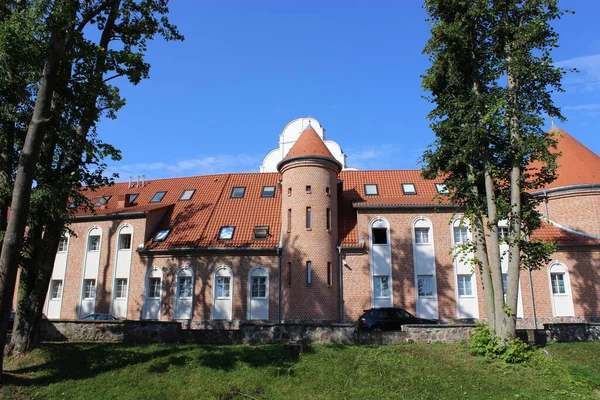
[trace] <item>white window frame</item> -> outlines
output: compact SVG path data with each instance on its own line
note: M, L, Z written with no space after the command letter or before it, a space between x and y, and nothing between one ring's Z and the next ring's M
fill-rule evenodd
M378 190L378 185L376 184L366 184L364 185L365 195L368 196L375 196L379 195Z
M124 278L117 278L115 281L115 298L118 299L122 299L127 298L128 286L128 279ZM122 284L124 281L124 285Z
M82 295L84 300L91 300L95 299L96 293L96 279L84 279L83 295L82 293Z
M63 280L61 279L54 279L51 281L50 290L50 300L61 300L62 298L63 286Z
M221 300L227 300L231 299L231 276L215 276L215 298Z
M193 276L180 274L177 277L177 299L191 299L193 296Z
M87 251L90 252L96 251L100 251L101 245L101 235L99 234L97 235L88 235L87 247ZM94 245L92 249L92 243L95 242L95 247Z
M57 253L66 253L68 250L69 239L67 236L63 236L59 241Z
M374 278L374 296L379 299L387 299L391 297L390 276L388 275L375 275Z
M179 201L187 201L191 200L191 199L195 193L196 189L187 189L183 191L179 199Z
M428 227L417 227L414 229L415 235L415 243L418 245L424 244L428 245L431 244L430 237L430 228Z
M458 291L459 297L474 297L473 284L473 274L457 274Z
M422 275L417 275L417 293L418 297L423 298L434 298L435 296L435 292L434 287L435 281L433 275L424 274ZM421 281L422 279L424 283L427 281L429 282L430 290L431 291L423 291L424 294L421 294Z
M414 183L403 183L402 186L403 193L406 195L415 195L417 194L416 187Z
M124 250L130 250L132 249L133 235L132 233L119 233L118 242L119 240L118 249L119 251ZM128 247L123 247L127 240L128 240ZM124 240L124 237L128 237L128 239Z
M147 298L152 299L159 299L161 298L162 290L162 277L148 277L148 289ZM158 281L158 285L153 284Z

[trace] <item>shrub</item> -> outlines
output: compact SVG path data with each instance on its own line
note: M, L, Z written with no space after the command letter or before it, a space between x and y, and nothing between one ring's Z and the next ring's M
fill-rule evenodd
M522 363L530 359L531 353L531 348L525 343L518 338L504 342L501 342L486 325L477 324L475 331L471 335L469 347L471 348L472 353L494 359L500 359L508 363Z

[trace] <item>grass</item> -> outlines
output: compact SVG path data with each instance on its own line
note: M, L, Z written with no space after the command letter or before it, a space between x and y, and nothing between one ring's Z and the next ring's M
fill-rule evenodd
M46 345L24 358L7 358L2 399L144 399L148 398L195 399L450 399L458 398L479 399L562 399L566 398L599 399L594 390L600 389L600 343L551 344L546 348L554 358L546 358L538 349L532 360L522 365L510 365L473 356L466 347L458 345L400 345L375 347L312 345L297 359L286 357L282 345L256 346L134 345L125 344L54 343Z

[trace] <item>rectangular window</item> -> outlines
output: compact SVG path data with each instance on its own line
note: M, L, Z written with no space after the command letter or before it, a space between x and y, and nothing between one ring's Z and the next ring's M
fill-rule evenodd
M255 226L253 230L254 232L254 239L259 240L263 240L268 238L269 234L269 226Z
M311 261L307 261L306 264L307 282L307 284L311 284L312 282L312 263Z
M120 234L119 237L119 250L127 250L131 249L132 235L128 233L124 234Z
M292 209L288 209L287 216L287 231L288 233L291 232L292 220Z
M230 277L217 277L216 282L216 297L219 299L229 299L230 297Z
M330 286L332 285L332 273L331 262L327 262L327 285Z
M307 229L311 229L312 227L312 222L311 207L306 207L306 227Z
M472 275L458 275L458 288L459 296L471 296L473 295L472 288Z
M59 242L58 246L58 250L57 250L59 253L66 252L68 248L68 238L66 237L62 237Z
M274 197L275 193L275 186L264 186L262 190L262 192L261 197L265 197L269 198L270 197Z
M231 194L231 198L243 198L245 193L245 187L234 187L232 190Z
M132 205L133 205L134 202L137 198L139 194L135 193L131 194L129 194L129 204Z
M447 186L445 184L437 183L435 184L437 192L441 194L445 194L449 193Z
M454 238L454 244L460 244L464 243L468 241L468 228L466 227L455 227L453 228Z
M375 298L389 298L390 296L389 281L389 276L375 276L374 279Z
M292 188L288 188L287 191L288 197L292 195Z
M292 263L290 262L288 262L287 269L287 287L291 287L292 283Z
M95 298L96 286L96 281L93 279L88 279L84 280L84 299L93 299Z
M327 230L331 230L331 212L330 208L327 208L326 211L326 228Z
M433 286L433 275L420 275L417 277L418 283L418 297L431 297L434 295Z
M266 298L266 277L252 277L252 291L251 296L254 298Z
M162 229L164 230L159 230L155 236L154 239L155 242L161 242L165 240L169 234L170 233L170 229Z
M97 197L97 200L95 204L94 205L95 207L99 207L107 204L107 203L111 197L112 196L100 196L102 197Z
M507 283L508 275L506 274L502 274L502 285L503 293L506 297L507 291Z
M325 189L326 195L330 195L330 188L328 187L326 187L326 191Z
M178 297L181 298L192 298L192 277L186 277L179 277L178 280Z
M63 281L61 280L53 280L51 281L51 285L50 296L51 300L57 300L61 299L62 295L62 289Z
M160 298L161 296L161 278L149 278L149 293L148 297L151 298Z
M507 227L498 227L498 236L499 240L506 239L508 238L509 234L509 228Z
M312 189L311 185L306 185L306 192L307 194L311 194L312 190Z
M552 290L553 294L566 294L566 291L564 279L564 274L562 273L551 273Z
M372 228L372 240L374 245L383 245L387 244L387 228Z
M429 228L415 228L415 240L417 244L428 244L430 243L429 238Z
M404 183L406 184L402 184L402 187L404 194L416 194L416 189L414 184L410 183Z
M166 191L159 191L158 193L157 191L150 201L150 203L157 202L161 202L165 195L166 195Z
M222 226L220 230L218 238L220 240L231 240L234 234L235 228L234 226Z
M188 189L183 192L179 199L181 201L188 201L191 199L195 192L195 189Z
M364 187L365 191L365 195L378 195L378 188L376 184L365 184Z
M90 235L88 238L88 251L99 251L100 249L100 236L98 235Z
M127 296L127 279L117 279L116 282L116 298L126 298Z

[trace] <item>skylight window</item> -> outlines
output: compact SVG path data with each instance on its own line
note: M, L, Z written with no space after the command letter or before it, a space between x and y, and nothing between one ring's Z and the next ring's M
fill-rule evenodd
M158 193L157 191L150 201L150 203L157 202L161 202L167 192L165 191L159 191Z
M447 186L445 184L437 183L435 184L437 192L441 194L445 194L449 193Z
M376 184L365 184L364 186L366 195L378 195L378 188Z
M99 197L98 197L96 202L94 205L95 207L99 207L104 205L107 204L107 203L111 197L112 196L101 196Z
M264 186L262 190L261 198L262 197L274 197L275 193L275 186Z
M133 193L135 194L130 194L129 197L129 204L133 204L136 199L137 199L138 195L137 193Z
M406 184L402 184L402 187L404 194L416 194L416 192L415 185L411 183L404 183Z
M263 239L267 239L269 234L269 226L255 226L254 229L254 239L259 239L257 240Z
M220 240L230 240L232 239L234 234L235 228L234 226L222 226L220 230L218 238Z
M245 193L245 187L233 187L231 194L231 198L243 198Z
M191 199L195 192L195 189L188 189L183 192L179 199L181 201L188 201Z
M168 236L170 232L170 229L162 229L164 230L159 230L155 236L154 239L155 242L163 242Z

